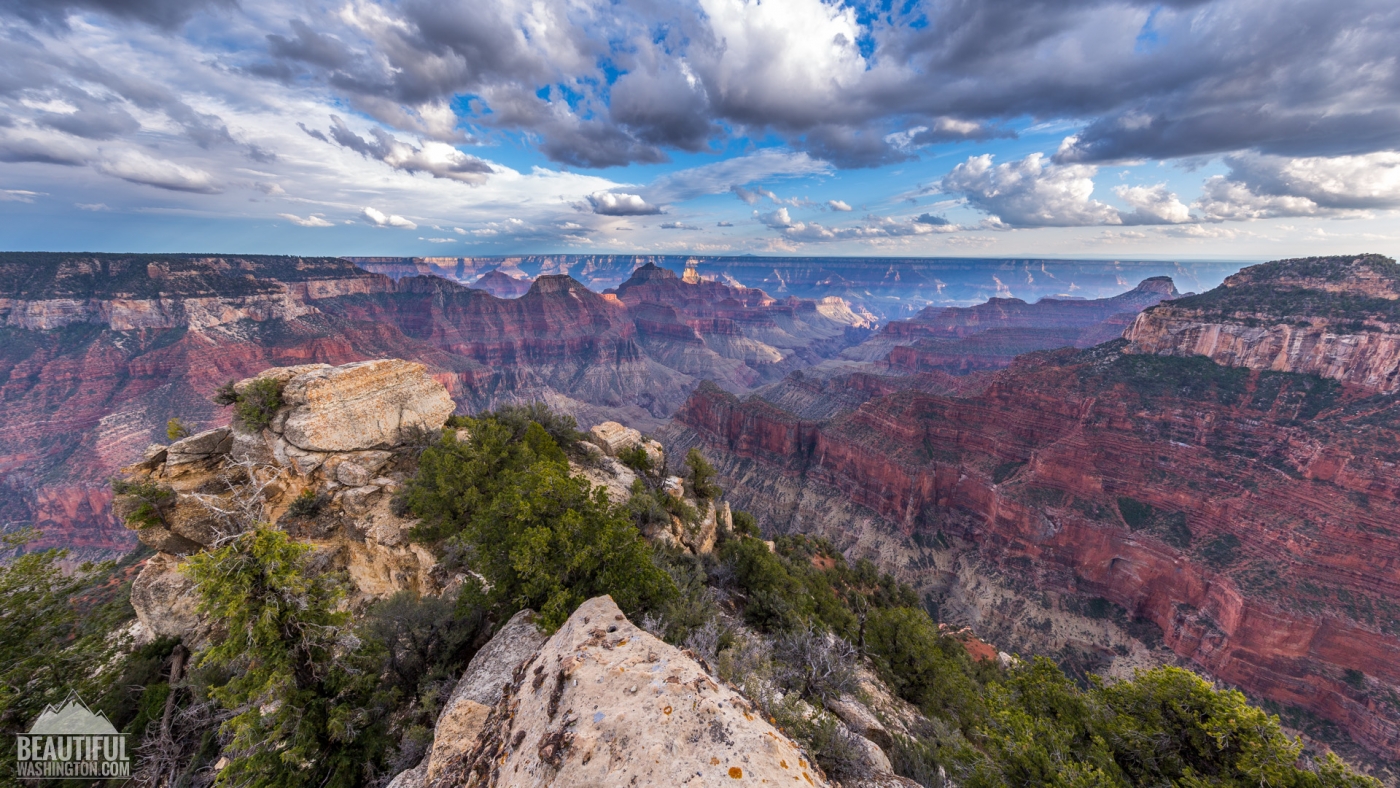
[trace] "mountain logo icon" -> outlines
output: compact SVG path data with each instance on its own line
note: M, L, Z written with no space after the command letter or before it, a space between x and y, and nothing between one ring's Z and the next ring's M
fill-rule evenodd
M94 711L73 691L59 706L48 705L30 727L29 732L16 736L17 775L23 779L124 779L130 777L130 759L127 749L127 735L118 732L105 713Z
M83 735L113 736L120 735L104 713L91 711L75 692L70 692L68 697L57 709L50 703L30 727L29 735Z

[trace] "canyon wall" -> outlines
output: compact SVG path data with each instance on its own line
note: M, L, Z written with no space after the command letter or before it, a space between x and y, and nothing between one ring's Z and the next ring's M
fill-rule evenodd
M1199 382L1205 362L1131 356L1116 343L1091 350L1032 355L994 377L981 394L959 397L907 390L876 398L830 420L804 420L757 398L744 402L711 386L698 389L663 435L670 451L696 444L711 454L736 492L736 504L757 509L778 530L795 526L837 537L872 511L890 534L875 540L906 576L927 570L910 544L964 544L1031 599L1045 591L1106 600L1158 628L1166 645L1199 668L1268 699L1307 709L1337 724L1376 753L1400 756L1400 710L1391 699L1400 681L1400 561L1400 484L1394 478L1400 409L1396 402L1346 398L1331 382L1312 377L1230 370L1222 380Z
M1141 314L1125 335L1133 352L1186 356L1202 355L1228 366L1317 374L1376 392L1392 393L1400 389L1400 266L1376 254L1352 258L1310 258L1280 261L1247 269L1227 279L1220 289L1155 307Z
M317 363L338 364L390 356L423 362L465 413L519 401L541 400L587 424L617 419L649 430L671 414L701 378L720 379L737 392L836 353L861 337L844 332L858 318L836 305L758 295L725 308L724 315L698 316L707 296L694 294L701 286L677 281L668 296L690 305L678 312L664 304L637 298L633 307L562 275L537 275L520 297L502 298L412 269L397 278L369 272L342 259L246 256L24 254L0 254L0 497L0 517L12 528L31 523L43 532L42 544L68 547L92 558L131 548L131 536L110 516L109 476L164 436L167 419L178 417L198 429L224 425L228 415L209 401L215 387L271 366Z

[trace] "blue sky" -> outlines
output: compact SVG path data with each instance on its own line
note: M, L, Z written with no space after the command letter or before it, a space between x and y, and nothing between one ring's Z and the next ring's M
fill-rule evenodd
M1400 14L1393 2L1300 0L1035 3L1022 0L866 2L719 0L614 3L607 0L356 0L328 3L207 0L0 0L0 248L427 255L563 252L1013 256L1249 259L1365 251L1400 253L1400 73L1392 50Z

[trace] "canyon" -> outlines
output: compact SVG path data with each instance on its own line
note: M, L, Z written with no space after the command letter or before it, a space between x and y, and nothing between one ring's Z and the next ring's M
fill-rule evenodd
M910 375L896 365L805 371L741 399L714 386L701 386L658 436L671 452L699 446L716 465L736 507L761 515L766 532L804 531L832 538L851 556L868 555L918 587L946 620L965 623L999 646L1094 662L1095 671L1124 676L1141 665L1178 660L1273 703L1301 728L1334 725L1381 759L1400 759L1400 563L1399 403L1387 388L1394 370L1385 319L1399 275L1394 261L1365 256L1284 261L1246 269L1216 291L1151 306L1133 321L1127 337L1085 349L1065 348L1022 355L1004 369L959 376L938 370ZM1329 309L1360 294L1370 311L1346 321ZM1233 336L1235 345L1201 343L1202 336ZM950 334L969 320L944 321Z
M1215 286L1239 268L1238 262L1121 261L1030 259L855 257L824 258L820 257L669 255L523 255L504 257L347 257L366 270L393 277L433 275L471 287L494 269L518 280L565 273L597 292L622 285L636 268L651 264L680 275L689 267L699 276L725 284L761 289L777 298L792 296L812 301L838 296L853 309L866 311L881 320L912 317L928 306L971 306L995 298L1016 298L1030 302L1046 299L1099 299L1118 295L1144 279L1169 276L1181 289L1200 292Z
M616 419L650 430L669 416L701 379L715 379L738 393L835 354L866 336L867 319L835 303L773 298L754 290L680 281L671 271L650 268L635 282L622 281L622 295L597 293L567 275L537 275L519 297L502 298L434 276L376 274L338 258L15 253L0 255L0 391L7 417L0 429L0 517L9 529L31 524L43 533L39 545L64 546L80 557L104 557L127 551L134 543L110 512L109 476L160 439L173 416L198 430L225 425L229 416L209 400L216 387L267 367L314 363L338 364L387 357L412 359L425 365L465 413L509 403L540 400L588 425ZM676 307L657 302L662 292Z

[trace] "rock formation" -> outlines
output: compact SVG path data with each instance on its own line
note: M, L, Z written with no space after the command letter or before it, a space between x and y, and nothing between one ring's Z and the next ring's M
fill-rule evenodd
M1254 369L1315 374L1383 394L1400 391L1400 264L1379 255L1284 260L1247 268L1228 278L1219 289L1154 307L1139 316L1126 334L1132 352L1182 356L1203 355L1222 365Z
M628 622L609 596L585 601L547 641L536 634L526 612L517 616L473 659L438 723L429 760L395 780L396 788L467 786L561 786L633 785L668 786L763 783L782 785L824 786L829 784L795 742L769 724L746 696L718 682L693 658Z
M867 361L884 361L891 370L910 372L944 371L956 374L1006 368L1018 354L1061 347L1087 347L1118 338L1142 309L1179 296L1169 277L1156 277L1143 280L1133 289L1113 297L1092 300L1045 298L1032 304L1016 298L994 298L974 307L927 307L912 319L889 322L878 335L842 353L843 358Z
M158 551L134 581L131 602L148 632L198 642L207 634L207 625L195 614L193 587L180 571L184 556L218 545L257 522L269 523L317 547L327 567L346 571L355 589L355 601L385 597L403 589L432 594L444 585L430 553L406 539L413 522L394 513L390 499L407 478L399 468L417 435L440 428L455 407L443 386L431 378L421 364L396 360L375 360L336 367L320 364L268 369L233 386L241 393L257 380L279 381L284 398L264 429L253 432L239 425L206 431L152 450L146 460L124 469L125 491L113 504L145 544Z
M1334 723L1377 754L1400 756L1400 711L1386 699L1400 687L1400 568L1387 557L1400 554L1400 487L1393 473L1400 441L1400 403L1312 376L1219 367L1205 360L1127 354L1121 341L1084 351L1064 350L1027 356L968 391L891 385L882 393L863 375L827 379L826 389L860 386L853 396L806 389L809 410L820 412L823 400L852 403L807 419L756 397L743 401L714 387L701 387L659 437L672 454L699 445L715 464L735 506L762 515L767 530L812 532L896 571L939 603L944 618L961 619L1005 646L1043 653L1087 655L1110 673L1179 657L1262 698L1301 708ZM1155 651L1157 638L1175 654Z
M201 430L226 424L228 415L209 401L216 387L272 367L316 363L337 365L377 358L406 358L421 362L466 412L539 399L588 425L617 419L649 430L675 410L701 377L743 377L738 391L759 380L743 360L720 355L652 357L640 335L637 316L615 297L598 294L541 262L533 270L541 273L520 298L504 299L440 278L421 276L414 266L396 279L369 272L340 259L251 256L0 254L0 391L4 398L4 427L0 429L0 516L7 522L31 522L44 534L38 546L63 546L85 557L111 556L133 546L130 533L111 514L108 480L116 469L138 459L146 446L164 437L166 421L175 415ZM829 305L785 302L774 307L740 305L735 320L752 311L770 324L775 313L798 315L790 326L837 325L821 313ZM801 349L776 351L790 365L805 363ZM820 341L834 353L844 342L828 330ZM520 270L506 259L489 265L511 276ZM471 268L469 280L486 268Z

